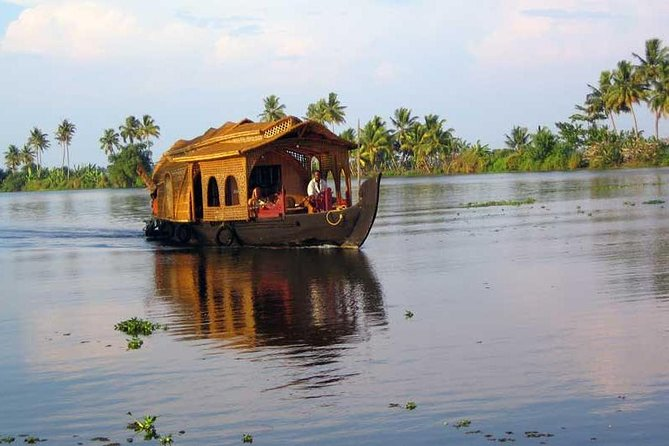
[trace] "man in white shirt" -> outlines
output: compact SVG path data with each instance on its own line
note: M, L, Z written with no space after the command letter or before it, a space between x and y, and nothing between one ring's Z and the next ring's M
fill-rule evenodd
M313 174L313 179L309 183L307 189L307 195L312 198L316 198L321 192L325 192L328 186L325 180L321 178L321 172L317 169Z

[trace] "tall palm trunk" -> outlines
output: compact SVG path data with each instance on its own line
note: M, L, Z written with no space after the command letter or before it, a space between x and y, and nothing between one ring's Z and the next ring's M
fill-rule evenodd
M637 137L639 135L638 126L636 115L634 111L633 106L634 105L630 104L630 110L632 114L633 118L635 133Z
M69 149L69 143L65 143L65 150L66 156L67 162L66 160L67 168L67 178L69 179L70 172Z
M661 113L657 112L655 114L655 135L656 139L659 139L659 121L661 117Z
M610 118L614 132L617 132L617 130L614 119L613 114L613 112L609 112L608 114Z

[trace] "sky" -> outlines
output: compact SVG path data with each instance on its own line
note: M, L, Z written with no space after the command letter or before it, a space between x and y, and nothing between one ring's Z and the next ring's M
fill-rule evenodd
M310 0L152 0L0 0L0 150L3 155L10 143L22 147L35 125L50 135L53 144L43 157L45 165L60 166L61 154L52 136L59 122L69 118L78 128L70 149L72 164L107 164L98 141L104 129L120 126L126 116L150 114L161 128L161 137L154 146L154 160L178 139L189 139L228 121L257 120L263 106L262 99L271 94L279 96L289 115L304 116L307 105L335 91L346 108L347 123L336 131L362 124L377 114L389 122L395 108L408 106L415 115L438 114L459 138L503 148L505 136L516 124L534 130L540 125L553 127L555 122L569 119L603 69L612 69L620 59L632 60L632 52L642 53L645 40L656 37L669 44L669 3L665 0L353 0L326 1ZM652 134L652 119L647 111L640 111L641 127ZM619 127L631 129L631 117L621 117ZM669 136L669 121L661 122L661 135Z

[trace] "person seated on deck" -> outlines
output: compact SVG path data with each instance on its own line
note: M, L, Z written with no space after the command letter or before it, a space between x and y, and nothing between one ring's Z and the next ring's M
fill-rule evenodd
M315 170L312 179L309 183L307 189L307 196L306 203L309 213L319 212L325 210L327 206L325 202L326 199L332 200L330 196L331 192L325 180L321 178L321 174L320 170Z
M261 188L256 186L252 191L252 195L248 200L248 205L249 217L252 219L256 219L258 215L258 211L262 206L266 204L265 200L261 199L260 195L261 193Z

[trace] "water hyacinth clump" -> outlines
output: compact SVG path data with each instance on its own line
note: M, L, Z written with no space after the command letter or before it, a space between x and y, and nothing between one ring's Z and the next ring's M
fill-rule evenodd
M118 323L114 327L115 330L120 331L131 336L136 337L140 335L146 336L150 335L155 331L159 329L165 329L167 328L163 325L135 317Z
M138 336L148 336L158 329L166 330L167 326L145 320L136 317L117 323L114 327L115 330L120 331L133 337L127 340L128 344L127 345L128 350L135 350L141 348L144 342Z

